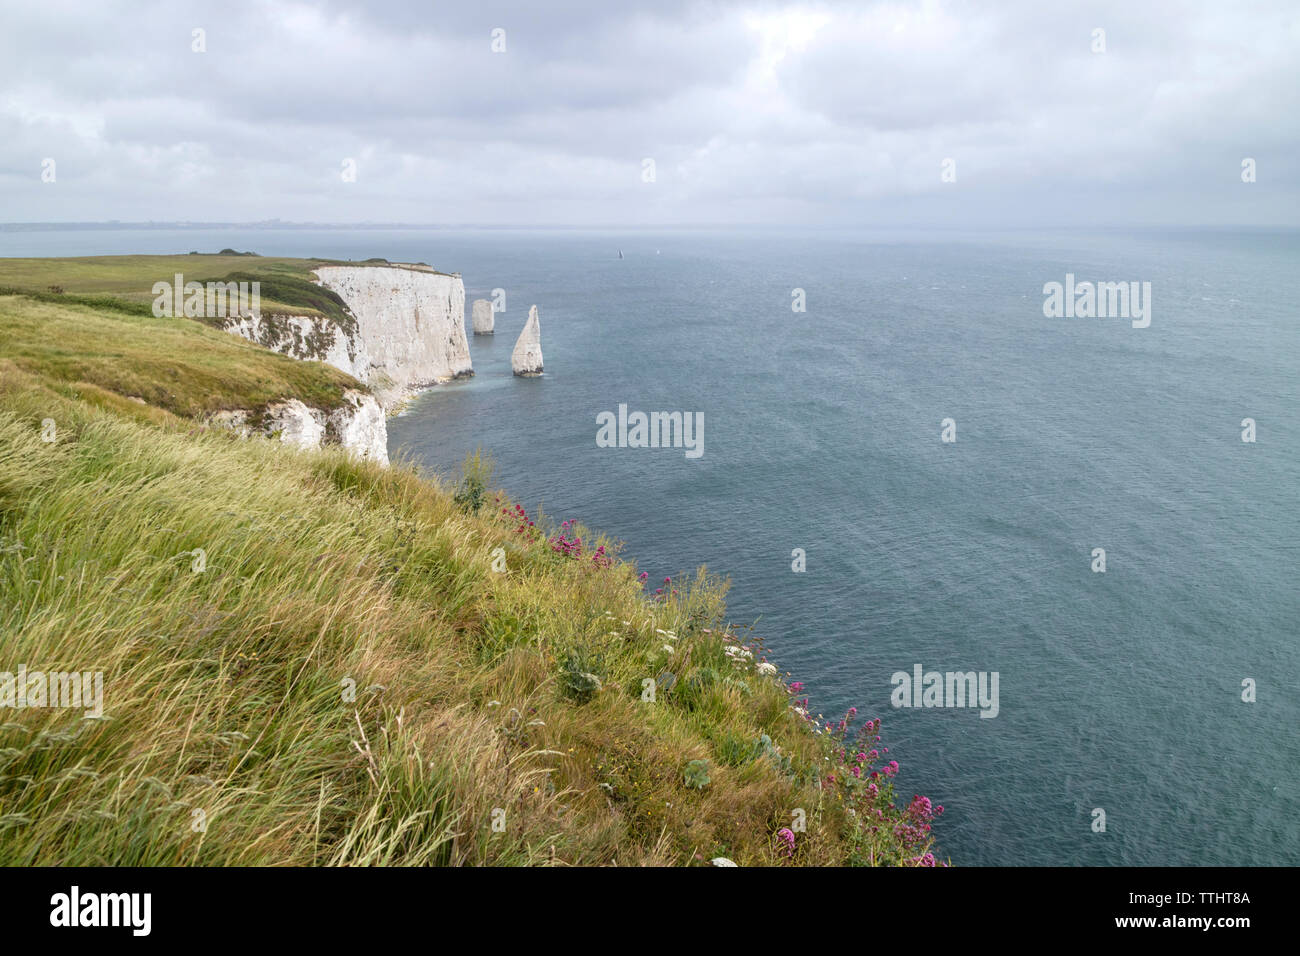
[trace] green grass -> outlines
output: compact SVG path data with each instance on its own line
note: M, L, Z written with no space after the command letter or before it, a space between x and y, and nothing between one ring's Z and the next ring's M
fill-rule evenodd
M232 254L144 255L52 258L0 258L0 289L52 294L52 289L62 290L62 294L107 296L138 304L152 304L154 283L161 281L172 283L177 272L187 281L226 281L234 277L261 282L261 303L263 313L330 317L342 322L344 305L339 298L311 281L312 272L322 265L402 265L375 258L359 262L313 258L267 257L240 253ZM421 262L403 267L437 272Z
M333 291L326 289L307 278L294 275L269 275L255 272L237 271L222 276L196 277L195 281L206 283L210 281L223 283L258 282L260 301L278 303L276 309L261 308L263 312L282 310L295 315L326 315L351 335L355 334L356 322L343 300Z
M505 493L466 494L489 479L483 458L460 487L400 462L390 469L353 461L338 449L308 453L195 425L184 416L221 406L250 407L278 390L340 388L346 378L318 363L296 363L187 320L8 295L0 303L0 670L103 671L104 717L84 720L80 710L0 708L0 865L156 865L697 864L722 854L743 865L905 863L927 848L894 835L890 786L871 798L847 774L840 744L796 715L782 675L764 675L726 650L745 639L726 624L725 583L700 571L663 602L644 594L634 563L567 558L550 550L544 533L519 533ZM808 821L789 857L776 838L798 809ZM655 702L642 700L644 679L660 680ZM584 542L617 545L579 528Z
M180 416L195 418L221 410L243 408L259 413L268 403L294 396L311 406L328 410L339 406L347 389L365 389L347 374L322 363L296 361L190 319L153 316L149 308L112 299L47 294L32 296L0 295L0 370L7 368L33 373L52 385L63 386L62 394L103 395L142 399L146 405Z

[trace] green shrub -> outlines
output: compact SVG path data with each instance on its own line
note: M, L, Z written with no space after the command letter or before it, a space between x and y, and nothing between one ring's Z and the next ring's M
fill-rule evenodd
M709 762L704 759L697 759L689 762L686 766L684 773L684 781L686 786L693 789L702 790L711 783L711 778L709 772Z
M569 651L562 660L561 666L560 683L565 696L579 704L587 703L599 693L603 686L603 682L597 671L599 667L599 657L587 649L580 647Z
M462 477L453 496L456 505L469 514L477 514L486 500L490 481L495 470L495 463L491 457L483 454L481 448L467 456L462 466Z

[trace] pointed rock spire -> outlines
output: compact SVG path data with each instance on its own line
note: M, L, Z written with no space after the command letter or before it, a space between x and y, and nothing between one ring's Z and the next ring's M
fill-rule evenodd
M490 300L478 299L473 301L472 308L472 330L474 335L494 334L494 313Z
M530 309L528 318L512 352L512 367L515 375L529 377L541 375L543 370L543 360L540 342L540 327L537 306L533 305Z

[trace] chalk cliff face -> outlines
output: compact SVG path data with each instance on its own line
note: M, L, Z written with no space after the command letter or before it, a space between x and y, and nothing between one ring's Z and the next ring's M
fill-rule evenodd
M329 415L291 400L268 413L284 427L271 428L287 442L307 448L338 441L364 457L387 462L385 412L390 412L418 389L473 373L464 323L464 289L461 277L436 272L426 266L321 266L315 271L318 284L336 293L346 306L343 321L327 316L244 315L224 321L226 330L295 359L323 361L353 376L370 389L374 397L351 391L347 407ZM493 331L491 304L480 299L487 308L487 333ZM476 302L475 326L481 322ZM242 421L222 422L240 428Z
M530 309L527 321L517 341L512 354L512 368L516 376L532 377L543 373L543 360L540 342L540 327L537 306L533 305Z
M345 323L329 317L274 315L245 315L225 321L226 330L278 352L300 359L322 361L341 369L371 387L382 405L388 410L418 389L473 373L464 326L464 287L460 276L438 273L423 266L322 266L315 271L319 284L337 294L348 308Z
M417 389L473 373L464 325L464 287L460 275L448 275L417 267L377 266L322 266L315 271L321 285L339 295L357 321L352 374L373 389L384 408L391 408ZM356 368L364 360L366 369Z
M345 404L328 415L326 419L326 437L350 449L359 457L388 465L386 418L384 410L373 395L351 390L344 394Z
M494 314L491 301L478 299L473 301L472 310L472 330L475 335L494 334Z
M370 370L370 362L364 341L357 333L355 326L344 328L328 317L244 314L237 319L227 319L225 329L272 350L297 359L323 361L365 382Z
M344 393L344 404L331 412L309 406L295 398L269 405L261 417L259 433L297 448L311 450L334 444L340 445L359 458L376 461L385 466L389 465L385 415L374 396L357 390L349 390ZM247 409L218 412L207 420L209 424L232 429L244 436L254 434L253 416Z

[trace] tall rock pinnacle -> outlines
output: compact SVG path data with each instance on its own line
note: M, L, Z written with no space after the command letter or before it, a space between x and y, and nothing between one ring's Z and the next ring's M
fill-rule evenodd
M515 375L529 377L541 375L543 370L543 360L540 342L540 327L537 306L533 304L530 308L527 321L515 345L512 355L512 367Z

